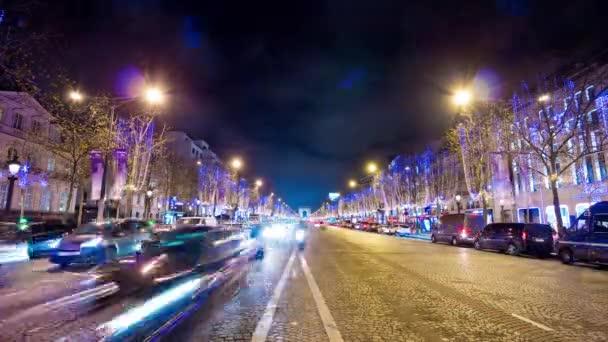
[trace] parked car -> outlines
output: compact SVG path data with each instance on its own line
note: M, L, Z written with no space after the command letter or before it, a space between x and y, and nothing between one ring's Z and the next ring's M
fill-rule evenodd
M544 224L503 223L493 223L488 225L479 233L474 242L474 247L479 250L482 249L487 249L503 251L511 255L517 255L521 253L531 254L543 257L549 256L553 251L553 230L551 226Z
M483 219L483 215L471 214L448 214L440 217L440 218L434 226L431 232L431 242L448 242L454 246L465 244L473 244L476 236L482 231L485 225Z
M397 230L397 228L396 226L384 225L380 225L378 231L380 233L390 235L395 235Z
M396 231L395 235L398 236L406 236L412 233L411 227L409 225L405 224L401 224L396 226Z
M64 267L72 263L78 263L97 264L114 260L118 258L134 254L140 250L142 242L147 240L153 235L153 226L147 222L140 220L129 219L118 221L98 224L96 223L88 223L80 226L71 233L63 237L58 245L57 252L50 257L50 262L57 264Z
M602 264L608 264L608 202L604 201L593 205L576 219L572 225L565 232L564 236L559 239L557 243L557 249L559 257L563 263L568 264L579 261Z

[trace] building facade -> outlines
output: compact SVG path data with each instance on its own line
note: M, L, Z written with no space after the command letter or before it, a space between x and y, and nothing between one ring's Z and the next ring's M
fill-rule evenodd
M0 161L1 168L0 175L0 205L5 208L8 196L9 181L7 177L8 173L6 165L9 159L17 156L21 166L14 188L11 201L11 212L16 216L22 209L26 216L47 216L55 214L73 213L75 208L76 190L70 189L66 171L67 167L65 162L52 153L46 150L40 145L32 141L32 134L50 139L57 136L52 124L51 116L31 95L21 92L0 91L0 157L5 159ZM67 205L70 190L73 197L71 205Z

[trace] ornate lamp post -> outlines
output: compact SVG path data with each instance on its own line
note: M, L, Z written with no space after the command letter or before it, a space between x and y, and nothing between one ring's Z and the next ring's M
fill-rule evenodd
M455 198L457 206L457 213L460 214L461 208L461 197L460 195L456 195Z
M10 211L12 199L14 188L14 184L17 179L17 175L20 169L21 165L18 160L18 156L14 154L12 160L7 161L8 168L9 172L9 178L8 176L9 183L9 187L8 187L6 203L5 212L8 214Z
M151 215L151 206L152 202L153 190L152 189L148 189L146 192L146 199L144 211L145 215L145 219L149 219Z

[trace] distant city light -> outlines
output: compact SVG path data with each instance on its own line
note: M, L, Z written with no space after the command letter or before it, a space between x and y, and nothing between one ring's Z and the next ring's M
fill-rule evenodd
M549 100L550 98L551 97L547 94L544 94L542 95L538 98L539 103L540 102L545 102Z

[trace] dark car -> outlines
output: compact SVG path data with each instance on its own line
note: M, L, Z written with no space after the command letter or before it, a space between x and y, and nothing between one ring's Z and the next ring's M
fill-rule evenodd
M431 242L447 242L455 246L463 244L473 244L475 238L483 229L485 225L483 219L483 215L473 214L448 214L440 217L440 218L431 230Z
M234 228L199 226L183 226L174 230L156 233L150 240L143 243L141 250L135 257L135 269L131 269L128 263L124 263L125 268L120 271L120 279L145 285L149 285L175 279L196 272L206 272L220 269L237 257L242 257L249 259L256 257L260 247L259 241L246 232L239 228Z
M154 228L146 221L131 219L123 220L99 224L95 223L89 223L81 225L71 233L63 237L59 243L56 252L51 257L49 261L64 267L72 263L98 264L126 256L135 254L140 248L142 242L150 238Z
M569 264L575 261L582 261L600 264L608 264L608 202L604 201L593 205L576 219L570 228L566 229L564 236L561 237L557 243L557 251L563 263Z
M49 221L50 222L31 222L9 223L4 223L0 229L0 243L3 254L12 249L12 254L20 254L19 250L23 250L23 255L27 255L30 259L42 256L47 256L51 255L55 252L62 237L71 230L70 226L62 223Z
M551 226L544 224L503 223L494 223L486 226L475 240L474 245L476 249L486 249L504 251L508 254L513 255L517 255L521 253L531 254L543 257L548 257L553 250L553 230Z
M59 222L36 222L32 223L28 223L24 225L23 229L29 233L28 244L28 254L30 258L34 258L42 256L49 256L55 253L62 237L71 232L73 227Z

